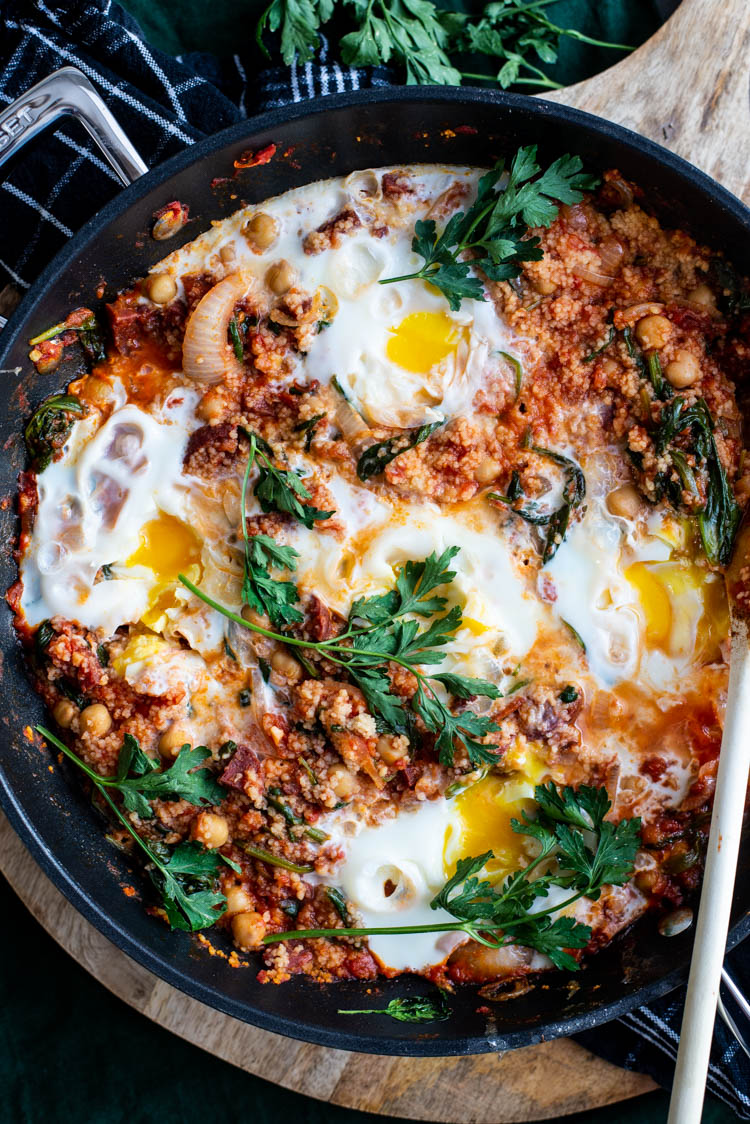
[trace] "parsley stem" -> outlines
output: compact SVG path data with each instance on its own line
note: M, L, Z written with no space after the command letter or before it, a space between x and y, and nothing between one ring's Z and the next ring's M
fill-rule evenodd
M518 77L514 80L513 85L529 85L540 86L552 89L562 89L564 85L551 79L539 71L540 78L530 78ZM497 83L497 78L493 75L468 72L461 72L461 76L466 79Z
M178 574L179 581L207 605L234 622L266 637L291 646L316 650L337 665L356 671L347 659L336 658L342 656L367 657L398 664L409 671L422 683L428 683L432 676L426 676L412 664L391 653L360 648L353 649L342 644L341 640L370 631L371 629L351 630L331 641L314 642L274 632L247 620L223 606L201 590L184 575Z
M168 876L165 866L151 849L145 841L135 830L131 824L111 798L105 787L106 781L92 770L59 739L43 726L34 727L48 743L59 750L87 774L97 787L111 809L137 844L145 853L153 864Z

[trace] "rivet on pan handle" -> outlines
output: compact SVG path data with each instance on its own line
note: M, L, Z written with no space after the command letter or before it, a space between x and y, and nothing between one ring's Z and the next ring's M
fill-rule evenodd
M75 67L63 67L35 85L0 114L0 166L43 129L63 116L73 116L85 127L125 186L147 172L148 168L102 99L87 78Z

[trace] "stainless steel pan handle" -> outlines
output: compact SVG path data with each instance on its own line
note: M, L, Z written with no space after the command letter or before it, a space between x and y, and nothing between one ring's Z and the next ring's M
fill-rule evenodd
M96 143L122 182L126 186L149 170L147 166L89 80L75 67L64 67L45 78L9 106L0 116L0 166L43 129L63 116L72 116L79 120Z

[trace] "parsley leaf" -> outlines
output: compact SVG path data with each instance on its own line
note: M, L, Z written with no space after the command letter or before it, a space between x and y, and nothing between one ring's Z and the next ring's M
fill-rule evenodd
M205 849L201 844L193 842L182 842L172 849L164 848L170 857L147 868L150 879L162 896L162 903L171 928L190 932L209 927L215 923L224 911L226 900L222 893L213 889L222 857L217 851ZM157 858L157 848L152 844L152 852Z
M248 536L245 547L245 571L242 590L242 601L259 613L267 615L276 627L285 628L292 623L300 623L304 618L303 613L293 606L299 599L297 587L293 582L280 580L270 574L271 568L295 570L298 554L292 547L281 546L267 535Z
M320 42L318 28L330 18L334 7L334 0L273 0L259 18L256 28L256 41L267 58L272 58L263 41L263 33L267 25L270 31L275 32L281 29L281 56L286 65L292 65L297 55L301 63L311 59Z
M153 814L150 801L159 798L183 799L197 806L221 803L224 793L209 771L200 767L212 755L204 745L191 749L188 744L182 747L172 765L164 771L141 750L136 739L126 734L118 761L117 774L111 778L100 778L101 784L118 790L122 797L124 807L144 818L151 818Z
M476 200L468 211L455 213L438 236L435 220L418 220L411 249L424 259L424 264L413 273L380 280L381 285L409 279L423 279L441 290L453 310L458 310L463 298L485 300L483 283L470 270L480 268L491 281L509 280L519 274L524 261L541 260L543 256L538 237L528 237L528 227L548 227L558 215L558 203L580 202L583 192L596 186L599 180L582 172L582 162L578 156L564 155L542 172L536 160L537 146L519 148L512 161L505 180L506 164L503 158L479 181ZM459 260L459 254L472 254L470 260Z

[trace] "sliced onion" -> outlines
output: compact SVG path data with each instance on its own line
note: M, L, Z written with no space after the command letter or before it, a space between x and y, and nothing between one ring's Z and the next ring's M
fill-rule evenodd
M382 188L380 179L373 169L365 169L350 173L344 181L344 187L354 202L362 202L369 203L382 200Z
M579 204L565 204L560 209L560 215L567 226L571 229L579 232L583 232L587 230L589 225L589 219L586 210L583 205Z
M665 304L658 302L643 302L635 304L624 309L618 309L614 315L614 321L615 327L619 330L632 325L646 316L662 314L665 308Z
M603 273L615 276L619 270L621 265L624 253L624 248L621 242L615 236L611 236L604 239L598 248L598 252L600 259Z
M603 202L616 209L627 210L633 205L634 198L632 189L628 183L620 177L607 178L599 194Z
M337 401L334 417L335 424L340 430L346 442L352 446L355 451L365 443L372 440L373 436L370 428L342 393L335 390Z
M570 271L577 277L585 281L601 287L608 287L614 282L614 276L582 266L573 266Z
M307 310L300 315L296 317L279 305L272 310L272 319L274 323L289 327L298 327L316 321L324 320L329 321L333 319L338 309L338 300L335 294L325 286L321 286L315 293Z
M188 377L202 383L211 384L239 377L243 374L243 367L236 357L227 337L229 323L237 303L250 294L257 284L251 274L235 273L221 281L206 293L193 312L187 323L183 344L183 370Z

